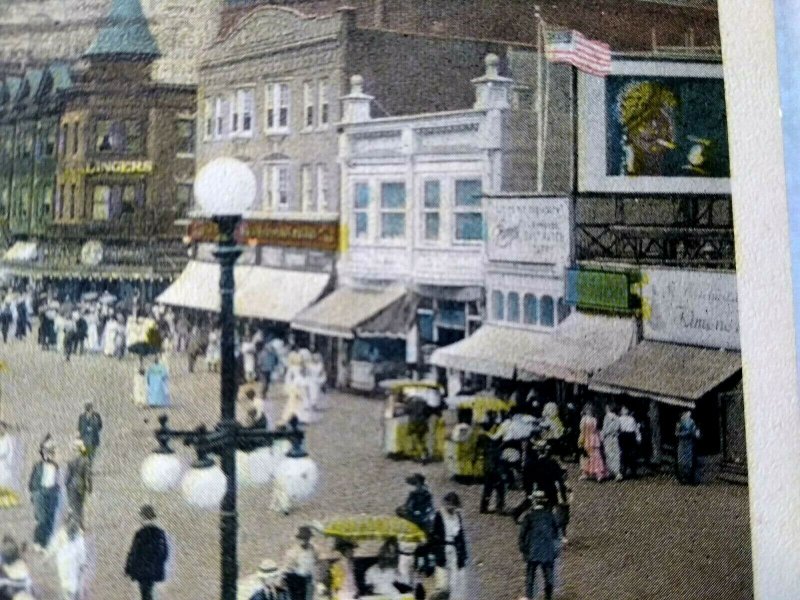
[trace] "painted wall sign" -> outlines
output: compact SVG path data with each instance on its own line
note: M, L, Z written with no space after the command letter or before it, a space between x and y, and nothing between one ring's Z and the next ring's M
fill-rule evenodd
M153 172L153 162L149 161L121 161L99 162L91 162L78 171L83 175L112 174L148 174Z
M634 274L623 272L579 269L569 269L567 273L567 303L580 308L626 314L632 312L637 308L638 300L633 296L631 289L632 283L638 277Z
M257 245L289 247L335 252L339 245L339 222L324 222L326 223L297 221L259 220L243 220L237 229L236 238L241 245ZM191 241L200 242L215 242L218 237L218 230L216 224L212 221L193 221L189 226L187 234Z
M490 260L497 261L518 262L566 266L570 258L570 202L568 198L550 197L505 197L488 199L487 222L487 252Z
M735 274L728 272L714 272L667 269L650 269L644 273L642 295L645 310L643 316L645 338L653 340L680 343L713 348L740 349L737 291Z
M718 194L730 192L726 119L721 63L614 60L610 76L603 78L580 75L578 99L579 129L579 190L587 192Z

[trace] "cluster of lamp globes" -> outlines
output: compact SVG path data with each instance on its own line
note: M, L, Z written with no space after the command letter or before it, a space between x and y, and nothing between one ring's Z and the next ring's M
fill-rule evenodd
M315 462L303 452L294 452L288 440L274 441L272 446L263 447L247 452L236 450L237 483L246 488L274 483L280 485L292 503L302 502L310 498L315 492L319 477L319 471ZM143 483L151 490L160 493L166 493L179 487L187 503L198 508L218 509L227 489L227 479L221 468L210 458L197 460L189 469L179 456L166 447L154 452L143 461L140 472Z
M319 476L317 464L303 452L295 452L287 440L275 441L271 447L261 447L250 452L236 451L237 484L244 486L266 485L273 482L281 486L292 502L300 502L309 498L314 493ZM197 460L188 471L186 465L175 453L167 448L161 448L146 458L141 466L141 477L146 487L157 492L166 492L180 487L184 497L189 504L202 508L218 509L227 489L227 479L221 468L212 459ZM213 160L200 170L194 184L195 213L210 217L241 216L252 209L256 194L256 178L249 166L238 160L226 157Z

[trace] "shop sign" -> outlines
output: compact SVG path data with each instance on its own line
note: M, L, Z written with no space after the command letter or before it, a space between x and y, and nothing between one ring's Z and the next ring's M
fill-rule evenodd
M694 271L670 269L650 269L644 273L642 293L644 334L647 339L721 349L740 349L737 291L735 273L726 272Z
M579 269L569 269L567 273L567 289L566 300L568 304L584 309L626 314L631 313L638 307L638 299L632 293L632 286L638 278L636 274L626 272Z
M297 221L257 220L244 220L239 226L236 233L237 242L243 245L258 245L300 248L314 250L334 252L338 249L339 237L339 222L328 222L324 223ZM188 237L192 242L217 242L219 235L217 225L212 221L193 221L189 226Z
M501 198L489 198L487 213L487 230L488 234L487 247L488 258L493 261L516 262L567 266L570 256L570 203L568 198L550 197L505 197Z
M153 169L153 165L152 161L110 161L108 162L90 162L80 171L84 175L109 174L128 174L135 175L152 173Z

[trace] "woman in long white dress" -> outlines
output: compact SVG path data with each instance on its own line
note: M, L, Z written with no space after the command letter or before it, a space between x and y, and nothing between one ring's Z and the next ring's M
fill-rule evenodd
M98 315L96 310L92 310L86 314L85 319L87 323L87 335L86 346L88 351L93 353L99 351Z
M117 321L111 316L107 320L103 332L103 352L105 356L112 357L114 354L116 339L116 333L118 325Z
M323 389L327 381L327 376L322 357L318 352L312 355L311 360L306 367L306 375L308 382L309 403L312 410L321 411L328 409L328 403L324 393Z
M15 441L6 423L0 421L0 487L16 490L15 479Z
M253 382L256 378L256 344L251 340L242 341L241 347L241 351L243 359L244 374L246 382Z
M147 398L147 383L145 370L137 365L134 370L133 389L133 400L135 405L144 409L148 405Z
M294 414L301 423L310 423L313 419L313 415L308 414L307 387L306 377L303 371L302 356L297 352L290 352L287 360L288 365L284 383L284 390L286 397L286 401L281 418L281 424L285 424L289 422Z
M221 354L221 333L219 329L213 328L209 334L208 343L206 351L206 363L209 371L216 372L220 370Z

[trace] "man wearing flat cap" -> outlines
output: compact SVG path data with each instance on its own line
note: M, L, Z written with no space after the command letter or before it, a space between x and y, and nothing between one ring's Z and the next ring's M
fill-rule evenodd
M406 479L406 483L413 487L408 496L403 506L399 507L397 511L398 516L410 521L420 527L423 531L428 532L430 531L435 513L433 497L426 483L425 477L421 473L416 473Z
M77 439L72 442L75 455L69 462L66 469L65 486L69 512L77 521L81 527L85 527L84 518L84 510L86 498L92 491L92 480L91 465L86 445L81 439Z
M285 556L284 563L284 579L290 600L312 600L314 591L318 556L315 548L311 541L313 534L312 529L307 526L299 526L296 536L296 542L290 547Z
M532 599L537 597L536 584L536 572L541 569L544 581L545 600L551 600L553 596L554 578L554 564L558 554L559 527L545 492L537 489L531 496L533 507L524 518L519 535L519 548L527 565L526 588L526 598Z

